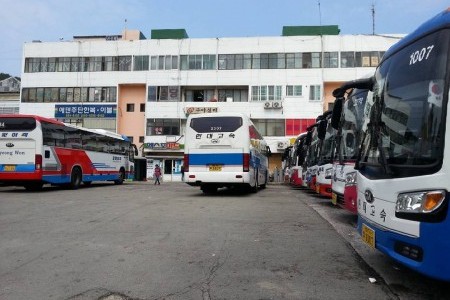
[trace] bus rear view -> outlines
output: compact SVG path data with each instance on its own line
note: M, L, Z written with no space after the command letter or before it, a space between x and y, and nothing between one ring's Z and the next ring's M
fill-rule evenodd
M244 187L256 191L258 186L266 187L268 175L268 164L266 144L250 120L245 115L235 114L200 114L190 116L187 121L184 164L185 170L185 182L192 186L200 186L203 192L208 193L214 192L221 187Z

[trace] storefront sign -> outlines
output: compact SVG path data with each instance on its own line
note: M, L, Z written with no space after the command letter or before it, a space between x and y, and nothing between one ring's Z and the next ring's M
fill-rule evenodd
M116 112L117 110L116 105L55 105L55 117L58 118L112 118L116 117Z
M169 142L165 143L144 143L144 147L145 149L160 150L177 150L184 149L184 144L181 144L173 142Z
M213 113L218 112L218 108L216 107L186 107L185 109L185 113L189 115L190 114L208 113Z

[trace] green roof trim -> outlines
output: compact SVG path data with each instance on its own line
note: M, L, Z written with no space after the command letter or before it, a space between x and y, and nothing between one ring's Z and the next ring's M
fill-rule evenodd
M151 39L183 39L188 38L188 35L185 29L152 29L151 32Z
M324 35L339 35L340 31L338 25L325 25L323 26L283 26L283 29L282 36L303 36Z

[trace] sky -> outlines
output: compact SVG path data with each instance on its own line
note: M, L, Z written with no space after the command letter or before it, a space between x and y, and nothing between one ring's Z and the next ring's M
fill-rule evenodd
M39 40L46 42L53 42L61 39L72 40L73 36L86 35L119 35L124 28L140 30L146 37L151 38L151 29L170 29L185 28L190 38L242 37L253 36L281 36L283 26L301 26L338 25L342 34L372 34L375 22L375 34L408 34L425 21L448 8L450 4L448 0L208 0L37 0L0 0L0 73L7 73L13 76L21 76L22 64L22 50L24 43ZM375 7L375 18L372 17L372 7Z

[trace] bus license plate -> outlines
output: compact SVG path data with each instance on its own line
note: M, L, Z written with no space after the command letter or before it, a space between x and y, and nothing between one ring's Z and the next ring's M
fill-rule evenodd
M333 205L337 205L337 194L336 193L332 193L332 201L331 201Z
M5 165L4 167L4 171L7 172L12 172L16 170L16 166L14 165Z
M222 171L222 166L220 165L209 165L209 171Z
M363 241L367 244L373 248L375 248L375 231L366 225L364 224L362 224L362 234L361 236Z

